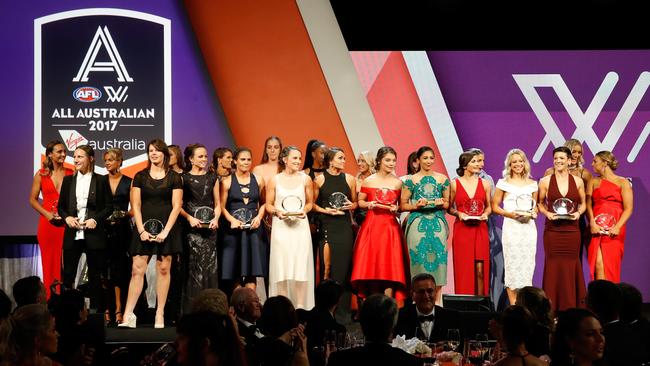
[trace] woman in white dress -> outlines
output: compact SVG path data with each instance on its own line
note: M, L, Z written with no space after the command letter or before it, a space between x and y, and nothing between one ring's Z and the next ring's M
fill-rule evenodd
M515 304L518 289L528 286L532 286L532 281L535 264L537 237L537 231L534 220L537 216L537 182L530 177L530 165L524 152L519 149L512 149L507 154L502 178L497 183L492 205L493 212L504 217L502 232L502 240L504 257L505 275L504 281L510 304ZM499 207L503 201L503 208Z
M296 147L288 146L282 150L279 163L282 171L269 181L266 190L266 211L273 216L269 270L269 296L283 295L289 298L296 308L311 309L314 305L314 269L311 234L306 214L311 210L313 202L312 181L310 177L301 171L301 153ZM297 196L302 204L295 205ZM294 205L288 206L292 200Z

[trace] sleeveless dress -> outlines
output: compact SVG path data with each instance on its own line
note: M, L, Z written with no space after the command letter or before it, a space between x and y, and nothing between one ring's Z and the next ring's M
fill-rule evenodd
M221 278L227 280L238 280L244 277L252 276L257 277L268 277L268 272L269 251L266 231L263 224L256 229L231 229L229 221L225 220L221 227L224 234L220 256L221 260ZM245 208L251 211L254 217L258 213L260 197L259 187L254 175L250 173L250 182L246 184L240 184L234 173L231 177L231 182L226 203L226 208L231 215L236 209ZM248 193L243 193L241 189L248 189ZM244 197L248 197L248 203L244 203Z
M295 308L311 309L315 305L314 298L314 266L311 235L307 218L288 218L283 221L274 215L272 225L269 270L269 296L284 295L291 300ZM281 209L283 198L295 194L305 203L305 195L304 182L307 178L307 174L301 173L302 181L296 187L290 188L283 187L279 180L280 174L275 176L276 187L274 207Z
M128 244L132 234L132 227L130 217L128 216L114 224L109 224L105 225L107 236L107 246L109 258L108 273L108 278L117 286L124 289L128 288L129 281L131 277L131 260L128 254ZM132 180L129 176L122 175L114 193L112 196L112 205L113 211L118 210L127 212L129 210L130 194Z
M486 222L473 220L469 221L462 221L457 218L454 224L454 229L452 242L454 253L453 257L455 292L458 294L466 294L473 295L477 293L475 271L475 265L478 261L483 263L483 286L485 293L480 295L486 295L490 293L490 256L488 227ZM468 194L460 181L456 178L456 194L454 200L457 210L462 212L464 203L471 198ZM479 178L476 189L472 198L476 199L485 203L486 198L483 180Z
M351 284L361 297L365 297L370 294L368 290L372 282L385 282L387 287L395 287L395 299L402 300L406 298L408 271L408 255L406 251L400 227L394 213L382 208L368 210L365 220L358 233L353 254L353 269L351 277ZM362 187L361 192L367 194L367 201L375 201L378 188ZM392 190L396 193L396 197L400 197L401 190Z
M150 219L156 219L161 221L165 226L172 210L172 197L174 189L182 189L183 185L181 175L171 170L161 179L155 179L150 176L149 169L144 169L136 174L133 183L133 187L138 187L141 191L141 213L143 223ZM136 229L133 232L130 250L131 255L144 255L149 256L156 254L159 256L164 256L182 252L182 231L177 219L165 241L161 243L153 242L142 242Z
M39 215L39 220L37 232L37 238L41 255L43 278L43 282L45 286L47 297L50 298L50 286L55 279L62 280L62 276L61 269L64 226L58 227L51 224L43 215ZM52 208L59 199L59 194L51 177L48 173L47 175L41 175L41 181L42 205L45 210L52 211ZM72 175L73 171L69 169L65 169L65 176ZM40 169L39 174L46 174L46 171Z
M551 302L554 311L560 311L580 305L585 295L585 285L579 257L581 242L579 224L577 220L545 220L544 236L545 263L543 277L543 288ZM552 212L552 203L557 199L564 197L571 199L576 204L580 202L579 192L572 175L569 180L569 188L566 196L562 196L559 190L555 174L551 175L547 197L547 206Z
M522 223L516 220L504 216L502 230L502 241L504 257L505 273L505 277L504 282L505 286L511 289L519 289L526 286L532 286L532 282L535 266L535 260L537 244L537 232L535 220L531 218L528 222ZM533 182L524 186L517 186L506 181L506 179L500 179L497 183L496 187L505 193L503 200L503 209L508 212L512 212L518 209L516 200L519 195L533 195L538 189L537 183Z
M320 224L319 257L321 279L324 271L323 250L325 243L328 244L330 252L330 278L335 280L344 285L348 284L351 269L352 259L352 253L354 242L354 236L351 223L350 213L346 210L344 215L335 216L324 214L320 214L319 222ZM328 199L332 193L339 192L343 193L352 201L350 188L347 183L345 172L335 176L324 170L323 174L325 179L323 185L319 190L318 205L323 208L329 207Z
M437 286L444 286L447 282L447 273L448 253L446 249L449 232L449 227L445 215L445 210L441 208L426 208L410 212L406 225L405 236L409 251L410 263L410 275L414 276L421 273L428 273L434 276ZM446 177L443 183L438 183L433 176L425 175L417 184L413 182L412 177L408 176L404 182L405 187L411 191L411 202L415 202L423 197L420 191L419 187L430 183L436 186L436 198L442 198L444 190L448 189L450 182Z
M184 218L186 247L184 249L186 261L187 281L183 291L184 309L190 309L191 299L204 289L211 288L217 288L217 257L216 232L207 228L191 228ZM182 174L184 191L183 196L183 208L188 214L193 215L196 209L203 206L214 208L215 204L213 192L217 179L215 174L209 172L202 175L195 175L188 173Z
M616 283L620 283L621 263L624 252L624 244L626 233L625 225L620 230L619 235L612 237L605 235L594 235L588 248L588 260L590 268L591 278L593 281L598 248L601 249L605 274L605 278L610 281ZM623 201L621 189L618 185L607 180L601 178L600 186L593 191L592 197L594 217L602 213L607 213L613 215L616 220L620 220L621 215L623 211Z

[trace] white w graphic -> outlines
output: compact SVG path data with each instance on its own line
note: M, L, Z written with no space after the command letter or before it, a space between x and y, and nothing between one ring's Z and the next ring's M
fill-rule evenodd
M97 71L102 72L115 72L117 75L117 81L122 82L133 82L124 64L107 27L105 25L103 31L100 25L86 54L81 66L76 76L73 80L75 82L87 82L89 73ZM99 51L103 45L111 61L95 61Z
M128 89L128 86L121 86L116 90L111 86L105 86L104 88L106 92L108 98L107 99L108 102L124 102L127 100L128 96L126 93Z
M586 111L583 112L560 75L556 74L513 74L514 79L543 127L546 133L533 157L533 162L538 162L550 143L556 146L562 146L566 140L535 88L549 87L554 90L576 127L571 137L585 143L594 154L603 150L613 151L620 138L650 85L650 72L644 71L640 75L609 129L604 139L600 140L592 128L618 81L618 74L614 72L608 72ZM634 145L627 158L628 162L633 162L650 134L650 122L648 122Z

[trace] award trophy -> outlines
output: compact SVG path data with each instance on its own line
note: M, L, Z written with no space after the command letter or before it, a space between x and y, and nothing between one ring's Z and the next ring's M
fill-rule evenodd
M209 228L210 223L215 217L214 211L213 207L203 206L195 208L193 216L198 219L201 223L201 228L205 229Z
M481 216L484 211L484 202L473 198L465 201L462 206L462 211L468 215L464 220L482 220Z
M149 233L152 240L155 240L157 235L161 233L164 228L164 227L163 223L159 220L155 219L149 219L143 223L144 230L148 232Z
M52 225L59 227L64 226L65 222L58 212L58 200L55 200L51 207L51 208L50 212L54 215L51 221Z
M552 207L557 219L564 220L572 220L573 218L572 214L575 210L575 205L573 201L567 198L558 198L553 202Z
M391 205L396 204L397 196L394 190L387 188L381 188L376 191L375 195L375 199L377 203L376 206L386 209L391 209Z
M282 207L285 212L285 216L300 216L303 214L302 210L304 206L301 198L295 195L289 195L284 198L281 203Z
M513 212L520 216L528 217L528 218L532 217L534 206L535 208L535 202L531 194L521 194L516 197L515 201L517 209Z
M111 214L106 220L106 223L111 226L115 225L119 223L124 219L127 217L127 212L122 210L114 210Z
M246 208L241 208L237 209L232 212L232 216L239 221L243 223L243 225L239 228L244 229L250 229L251 227L251 222L253 217L253 213L250 209Z
M340 192L334 192L329 196L328 201L329 206L337 210L341 210L344 207L350 203L347 196L344 193Z
M432 182L428 182L423 184L418 185L415 191L419 196L426 199L428 205L435 204L435 200L442 197L436 184Z
M613 214L607 213L599 213L594 219L597 225L601 227L601 233L604 234L608 234L609 230L617 223L617 221Z

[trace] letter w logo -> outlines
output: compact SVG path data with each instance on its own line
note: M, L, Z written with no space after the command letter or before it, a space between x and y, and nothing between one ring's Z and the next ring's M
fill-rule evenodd
M603 150L612 151L616 145L650 85L650 72L644 71L640 75L611 125L604 139L600 140L593 129L594 124L617 83L619 78L616 72L608 72L587 109L583 112L565 83L560 74L512 74L515 81L543 127L546 133L533 157L533 162L538 162L550 143L556 146L562 146L566 140L535 88L549 87L554 90L576 127L571 137L585 143L594 154ZM650 122L648 122L634 145L627 158L628 162L633 162L650 134Z
M124 102L127 100L128 96L126 93L128 89L128 86L121 86L116 90L111 86L105 86L104 89L106 92L108 99L107 97L107 102Z
M76 77L73 78L73 82L87 82L89 73L92 72L116 72L118 82L133 82L124 64L118 51L107 27L105 25L102 31L101 25L97 30ZM95 61L101 47L104 47L111 61Z

